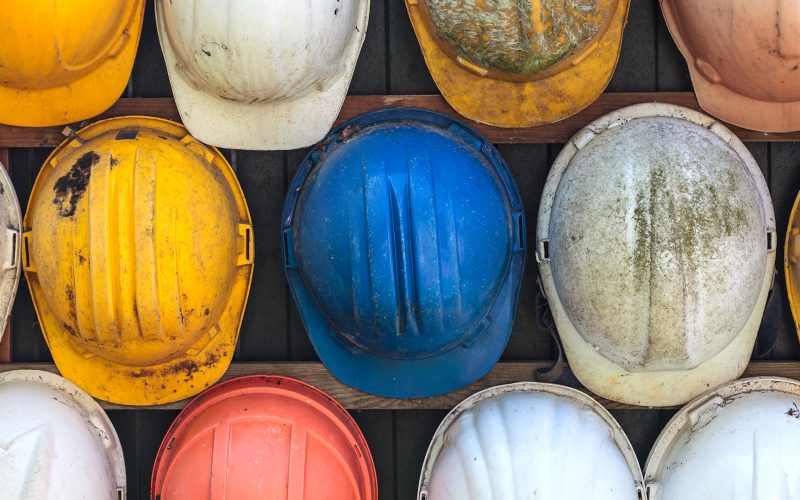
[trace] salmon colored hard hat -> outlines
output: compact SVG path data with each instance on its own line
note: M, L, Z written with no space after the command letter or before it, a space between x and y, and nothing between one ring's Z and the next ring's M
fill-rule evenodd
M151 485L151 500L203 499L253 499L257 498L363 500L377 500L376 472L366 441L354 420L333 398L308 384L286 377L257 375L237 378L212 387L190 402L173 423L163 441L156 458Z
M767 132L783 132L800 130L800 0L659 0L667 26L681 52L687 61L694 88L701 107L707 112L737 126Z

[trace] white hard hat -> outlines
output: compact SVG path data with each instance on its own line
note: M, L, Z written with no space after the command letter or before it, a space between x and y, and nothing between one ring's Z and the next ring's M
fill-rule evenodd
M620 109L595 121L575 135L558 156L546 181L538 218L536 255L543 284L570 367L582 384L601 397L632 404L654 406L682 404L709 388L739 377L748 364L774 272L776 238L773 208L764 176L745 146L726 128L708 116L675 105L643 104Z
M417 500L480 500L492 498L507 500L634 500L642 497L642 473L630 443L616 420L597 402L582 392L563 386L530 382L521 382L493 387L474 394L455 407L445 418L434 435L423 464Z
M344 101L366 33L370 0L156 0L156 15L159 37L176 103L184 124L192 135L204 143L227 148L258 150L292 149L309 146L322 139L332 126Z
M20 278L20 255L21 211L14 187L2 163L0 163L0 339L2 339L6 324L13 306Z
M739 380L700 396L682 409L673 417L657 439L646 464L646 489L648 500L750 500L754 499L787 500L800 498L800 383L789 379L766 377Z
M0 374L0 483L0 499L47 500L73 499L94 500L124 500L126 492L126 476L122 449L115 430L105 413L91 397L69 381L52 373L33 370L16 370Z

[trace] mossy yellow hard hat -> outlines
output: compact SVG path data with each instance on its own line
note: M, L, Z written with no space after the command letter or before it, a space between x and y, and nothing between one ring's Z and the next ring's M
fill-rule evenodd
M142 25L145 0L0 0L0 9L3 13L0 37L0 123L18 126L54 126L83 120L98 115L107 109L119 98L128 82L134 61Z
M500 127L528 127L561 120L586 108L601 94L612 77L618 58L630 0L406 0L406 5L425 60L433 78L443 96L454 109L469 119Z
M23 224L23 265L41 327L56 364L61 374L98 399L129 405L163 404L192 396L213 384L224 374L232 358L250 286L253 263L252 223L242 191L230 165L216 149L199 143L180 125L166 120L144 117L124 117L93 123L62 143L48 158L35 182Z

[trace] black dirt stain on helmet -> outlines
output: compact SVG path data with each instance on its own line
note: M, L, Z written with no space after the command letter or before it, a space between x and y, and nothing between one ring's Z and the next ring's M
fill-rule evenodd
M66 174L58 179L55 183L53 188L54 194L53 202L58 208L57 214L61 217L72 217L76 211L77 204L86 191L91 174L91 168L99 162L100 157L95 151L90 151L80 157Z

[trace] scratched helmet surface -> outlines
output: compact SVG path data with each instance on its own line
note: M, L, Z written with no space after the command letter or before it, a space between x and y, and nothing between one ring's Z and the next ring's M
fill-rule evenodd
M3 2L3 43L0 47L0 123L25 126L51 126L82 120L98 114L110 107L122 93L129 79L135 56L142 24L145 0L65 0L57 2L46 0L31 0L24 2Z
M800 0L764 0L757 2L746 0L660 0L661 6L667 26L681 53L685 57L699 104L707 112L737 126L768 132L800 131L800 19Z
M199 392L222 376L232 356L249 288L252 266L252 234L249 214L240 188L230 166L219 152L198 142L179 124L159 119L131 117L102 121L84 128L53 152L37 177L24 222L24 267L42 328L56 364L63 375L99 399L127 404L153 404L178 400Z
M597 99L611 79L620 52L622 36L630 0L406 0L406 6L426 63L437 86L450 105L467 118L500 127L529 127L561 120L580 111Z
M635 454L624 432L612 415L591 397L575 389L551 384L522 382L492 387L476 393L457 405L443 420L433 437L423 463L417 500L467 500L500 499L516 500L551 499L637 500L642 498L642 473ZM571 474L568 481L563 477L566 469Z
M159 35L178 109L189 131L199 139L210 144L241 149L290 149L309 146L321 139L330 130L344 99L366 32L370 0L248 0L158 0L156 4Z
M758 377L738 380L706 393L689 403L674 416L662 431L651 450L645 469L645 479L649 500L665 500L699 498L717 500L742 500L759 499L794 500L798 498L797 486L800 481L800 434L797 429L800 424L800 384L794 380L771 377Z
M0 480L2 484L2 498L6 500L57 500L69 498L91 500L126 499L126 474L122 448L114 428L104 411L90 396L65 379L49 372L34 370L15 370L0 374L0 446Z
M749 357L771 281L775 255L774 214L764 178L754 159L733 134L710 118L680 107L648 105L627 108L605 116L577 134L557 159L550 174L540 210L538 255L547 293L568 355L572 352L571 365L579 379L599 395L637 404L684 403L706 388L710 377L725 377L721 383L739 375ZM608 370L633 385L628 391L623 383L604 386ZM663 376L673 381L660 390L655 382ZM725 370L710 368L717 363L724 364Z
M364 115L334 131L308 155L295 177L283 213L286 273L309 335L323 361L338 379L361 390L391 397L429 396L453 390L480 378L497 362L510 333L520 282L525 249L522 206L513 176L493 146L473 131L447 117L427 111L397 109Z
M286 377L256 375L237 378L215 385L191 401L175 420L163 440L153 467L150 499L158 500L208 499L377 500L378 494L375 466L364 436L350 414L329 395L305 383Z

